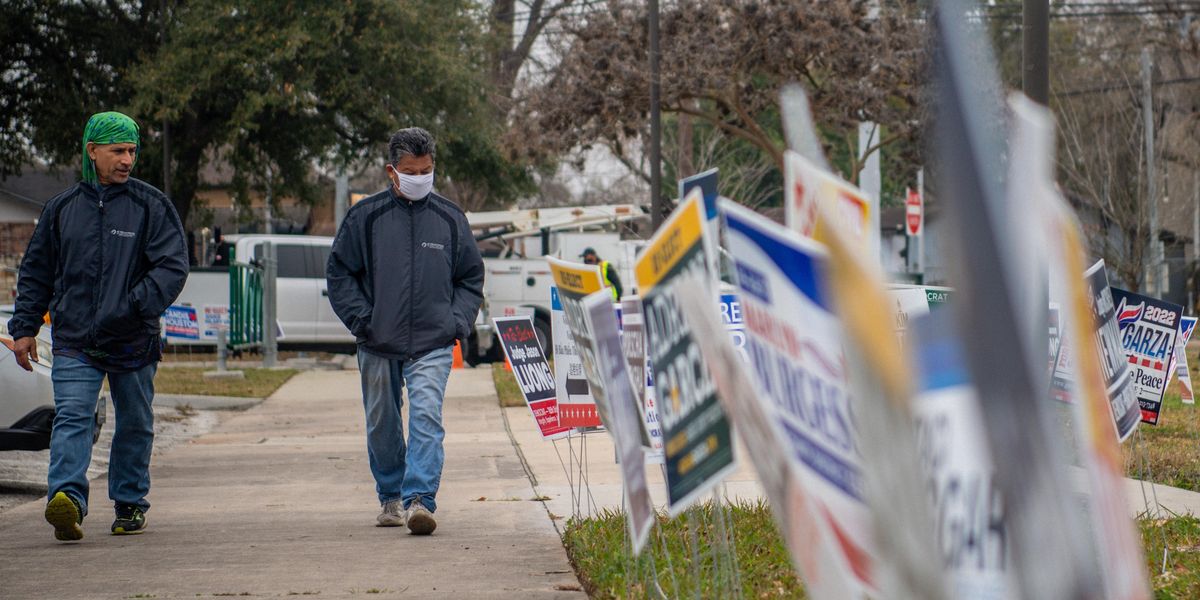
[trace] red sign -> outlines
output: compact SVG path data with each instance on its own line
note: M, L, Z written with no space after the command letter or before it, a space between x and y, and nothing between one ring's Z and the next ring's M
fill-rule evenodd
M907 232L909 236L917 236L922 234L923 226L923 200L920 194L911 189L907 189L906 199L905 203L906 209L906 218Z

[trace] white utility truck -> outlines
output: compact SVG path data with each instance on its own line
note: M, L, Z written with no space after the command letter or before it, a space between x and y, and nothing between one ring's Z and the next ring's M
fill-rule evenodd
M611 262L616 269L626 294L634 293L635 283L633 269L637 251L645 240L622 240L622 233L649 221L649 216L640 206L629 204L479 212L468 213L467 216L483 255L486 270L485 285L486 307L491 316L531 315L542 345L549 355L552 274L544 256L553 256L578 261L584 248L593 248L603 260ZM498 346L491 344L490 328L487 334L479 331L480 327L490 327L490 322L477 325L478 355L499 359Z

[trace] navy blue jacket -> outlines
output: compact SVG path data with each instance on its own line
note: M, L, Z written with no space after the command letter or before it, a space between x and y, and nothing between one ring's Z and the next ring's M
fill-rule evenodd
M9 322L9 333L15 338L35 336L43 323L43 315L49 310L53 326L52 336L55 348L104 349L159 335L160 317L181 292L189 271L185 236L179 216L166 196L150 184L131 178L125 183L103 187L80 182L49 201L43 210L20 266L14 315Z
M328 293L334 311L367 351L393 360L408 360L468 338L481 303L484 274L483 262L464 213L455 204L433 192L423 200L411 201L401 198L390 188L358 202L349 210L337 234L327 265Z

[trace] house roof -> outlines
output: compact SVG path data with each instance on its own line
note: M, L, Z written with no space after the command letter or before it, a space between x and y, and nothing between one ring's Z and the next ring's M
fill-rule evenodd
M16 175L0 180L0 202L9 202L41 208L50 199L75 183L77 179L75 172L64 169L52 169L39 166L25 167L21 175Z

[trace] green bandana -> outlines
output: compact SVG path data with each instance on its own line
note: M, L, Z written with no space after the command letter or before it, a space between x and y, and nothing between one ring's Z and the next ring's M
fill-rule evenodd
M82 175L83 181L96 185L98 181L94 165L87 152L88 143L103 145L121 143L139 144L139 128L135 121L129 117L119 112L102 112L94 115L90 118L86 126L83 138Z

